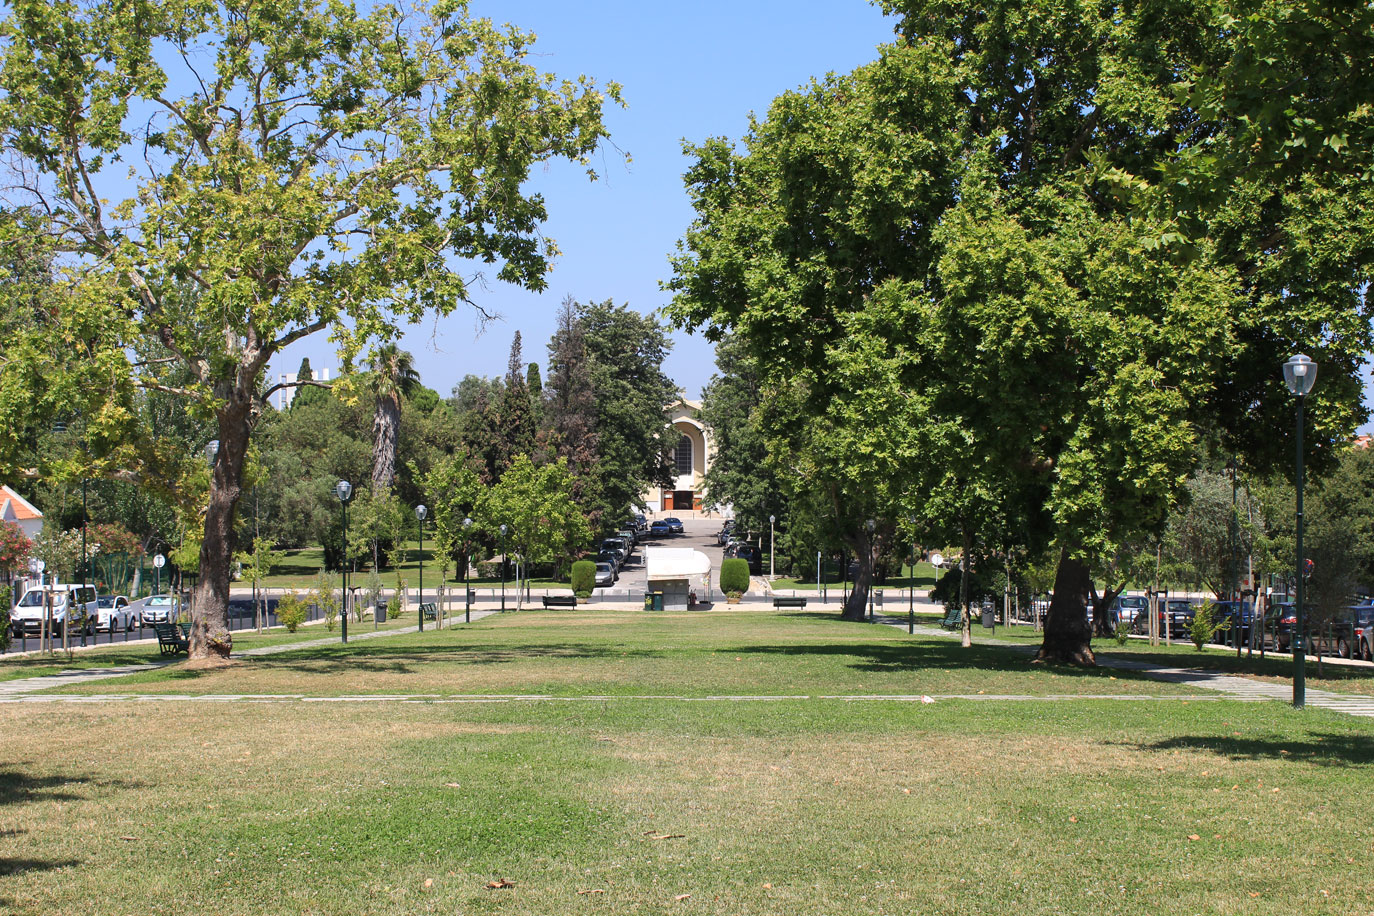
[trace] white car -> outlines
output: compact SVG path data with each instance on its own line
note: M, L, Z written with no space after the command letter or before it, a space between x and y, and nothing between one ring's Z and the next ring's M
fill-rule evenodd
M142 625L150 625L154 623L174 623L178 620L180 610L178 596L169 594L162 594L152 596L146 599L140 613Z
M11 613L11 628L15 637L27 636L34 637L42 633L45 615L49 622L49 633L60 638L69 620L78 628L94 620L97 613L95 586L65 585L28 588Z
M127 631L133 629L137 622L137 615L130 609L128 597L121 595L102 595L97 598L97 615L93 621L94 629L113 633L122 630Z

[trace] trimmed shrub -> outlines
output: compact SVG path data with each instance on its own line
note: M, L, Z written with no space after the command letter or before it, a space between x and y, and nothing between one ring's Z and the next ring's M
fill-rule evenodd
M294 591L288 591L278 602L276 608L276 615L278 622L290 632L295 633L300 625L307 619L307 606Z
M580 598L586 598L591 595L595 586L596 566L594 562L586 560L580 560L572 563L571 574L571 584L574 594Z
M748 591L750 580L748 561L741 558L727 558L722 563L720 574L720 588L727 596L738 597Z

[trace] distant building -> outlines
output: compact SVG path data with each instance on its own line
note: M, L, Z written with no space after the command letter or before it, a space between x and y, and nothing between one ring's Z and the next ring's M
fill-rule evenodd
M714 446L712 434L701 420L701 402L679 399L666 406L665 413L670 429L670 440L673 444L669 454L669 465L674 476L672 487L655 487L644 498L645 506L654 511L702 511L703 507L704 479L710 468Z
M1352 443L1354 447L1362 449L1367 449L1369 448L1374 437L1368 434L1361 434L1363 435L1356 436Z
M289 407L299 389L298 387L292 386L279 389L277 393L277 409L284 411ZM330 369L312 370L311 374L313 381L324 382L329 382ZM279 380L283 384L296 380L297 376L282 373Z
M43 515L39 510L8 486L0 486L0 520L13 522L19 525L24 534L31 539L42 531Z

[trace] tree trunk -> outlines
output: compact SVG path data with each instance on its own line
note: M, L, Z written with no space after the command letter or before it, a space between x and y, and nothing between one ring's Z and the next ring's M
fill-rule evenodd
M972 645L971 635L972 625L970 599L970 581L972 574L972 560L973 538L972 531L966 526L962 533L962 554L960 564L961 575L960 590L960 600L962 609L961 632L961 646L969 649Z
M218 412L220 444L211 473L211 486L193 605L188 657L192 659L227 658L231 651L232 639L228 626L228 608L232 561L237 545L234 525L237 503L242 493L241 486L243 468L249 441L251 402L230 399Z
M374 437L372 486L376 493L389 488L394 484L396 476L396 454L400 409L399 396L386 396L378 399L374 416L373 433Z
M1114 589L1109 588L1103 594L1096 597L1094 601L1093 612L1093 628L1097 636L1106 637L1114 636L1114 632L1109 613L1111 607L1124 589L1124 584Z
M857 571L849 595L842 612L842 620L863 621L867 619L867 600L872 586L874 567L871 546L867 539L862 539L845 543L853 548L857 562ZM847 563L849 558L845 556L842 562Z
M1091 634L1087 616L1087 605L1090 577L1087 565L1071 557L1066 547L1061 552L1051 604L1045 620L1043 644L1036 658L1036 662L1053 661L1094 667L1096 663L1090 644Z

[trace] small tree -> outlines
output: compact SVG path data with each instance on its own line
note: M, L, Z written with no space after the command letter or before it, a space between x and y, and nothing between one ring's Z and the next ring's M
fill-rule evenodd
M580 560L573 563L571 573L571 584L574 594L580 598L586 598L590 596L595 586L596 563L586 560Z
M1219 632L1230 628L1230 618L1221 619L1217 607L1212 601L1207 600L1197 610L1188 626L1188 635L1198 651L1202 650L1207 643Z
M290 633L295 633L299 627L307 619L307 607L294 590L287 592L278 602L276 610L277 619Z
M10 521L0 521L0 568L9 578L15 571L23 569L33 549L33 543L23 532L18 524Z
M311 594L311 600L320 610L324 618L328 630L332 632L334 628L340 608L340 599L337 590L336 577L332 574L323 570L317 575L315 588Z
M251 581L256 591L259 582L270 574L273 568L283 559L285 552L274 550L276 543L274 539L259 536L254 542L252 550L238 553L235 557L243 566L243 576ZM258 620L262 620L262 595L259 590L255 614Z
M723 561L720 573L720 588L729 598L737 600L749 589L750 579L748 562L740 558L728 558Z

